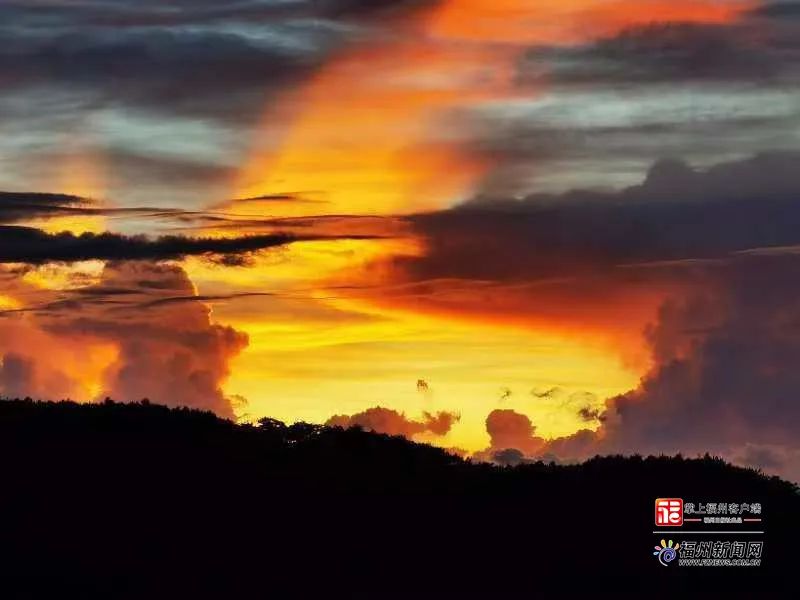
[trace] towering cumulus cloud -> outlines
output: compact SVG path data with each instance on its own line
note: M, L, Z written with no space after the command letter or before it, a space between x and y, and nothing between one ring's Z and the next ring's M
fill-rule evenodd
M542 443L525 416L497 410L485 421L494 452L513 447L527 456L554 456L568 460L606 453L713 453L743 463L800 478L800 405L796 400L800 382L800 311L795 300L800 290L800 236L798 229L800 189L794 174L800 162L796 154L777 154L721 165L703 172L679 162L661 162L653 168L644 184L615 194L573 193L557 199L540 197L514 203L484 204L478 213L437 217L465 231L451 238L448 253L466 251L473 219L498 218L511 233L497 241L499 251L486 256L486 261L520 255L515 267L506 267L496 289L500 295L505 281L525 281L526 277L551 277L560 272L563 279L548 282L554 301L561 296L573 312L598 300L596 296L575 296L582 285L612 286L618 290L644 285L660 291L660 306L644 333L653 364L636 389L608 400L605 412L598 415L599 429ZM433 256L422 258L414 270L481 269L486 266ZM549 309L532 287L528 309L532 314ZM520 218L525 220L526 240L516 234ZM563 236L574 237L567 254L562 244ZM459 304L458 311L480 310L468 304ZM600 230L589 222L593 220L608 224Z
M232 328L212 323L209 308L201 302L157 302L169 298L191 298L197 294L185 271L178 266L137 262L108 263L96 285L80 288L67 300L49 302L34 311L6 315L0 326L4 331L16 331L15 337L4 336L0 349L4 353L0 392L6 395L37 395L53 397L77 394L88 392L68 383L70 375L76 378L84 367L71 361L59 366L60 356L71 348L91 361L91 348L109 347L109 357L96 368L94 389L95 397L109 396L122 401L146 399L173 406L186 406L209 410L226 417L233 417L232 407L221 388L229 373L229 361L248 345L247 335ZM41 345L42 340L50 340L45 347Z
M694 297L677 304L666 304L658 322L649 335L657 363L638 389L609 401L607 425L599 431L597 451L685 452L714 452L734 460L800 478L800 404L797 399L800 377L797 366L800 355L800 311L794 299L800 291L800 249L794 247L746 253L720 268L714 276L721 282L717 298Z
M715 295L695 296L663 305L658 323L647 333L656 362L637 389L609 400L601 427L595 432L581 431L572 436L552 440L530 451L528 436L512 445L529 456L552 456L568 460L582 459L597 454L616 453L693 454L709 452L740 463L779 473L795 480L800 479L800 404L797 400L800 378L796 365L800 359L800 310L794 301L800 291L800 250L796 247L746 253L707 273L719 283ZM487 421L487 430L492 433L491 417Z
M229 360L247 346L247 336L228 327L211 323L209 308L199 302L175 306L165 305L145 310L155 314L131 315L127 318L108 320L101 318L75 321L72 326L82 330L88 330L115 341L120 347L120 359L108 382L109 394L124 399L147 397L166 404L189 406L212 410L224 416L232 416L231 407L220 386L229 373ZM103 284L107 286L124 286L136 281L141 286L163 290L179 295L194 295L194 287L182 268L128 263L106 268Z

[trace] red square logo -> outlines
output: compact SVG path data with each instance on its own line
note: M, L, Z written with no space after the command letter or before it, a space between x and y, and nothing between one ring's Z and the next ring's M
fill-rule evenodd
M679 498L660 498L655 500L655 524L660 527L679 526L683 525L683 501Z

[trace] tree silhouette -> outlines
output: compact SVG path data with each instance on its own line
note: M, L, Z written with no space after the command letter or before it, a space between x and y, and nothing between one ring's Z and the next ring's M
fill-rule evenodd
M615 596L665 593L673 584L686 593L724 594L728 597L764 597L793 584L800 501L797 486L753 470L734 467L715 457L598 457L577 466L538 462L505 467L473 463L436 448L366 431L262 419L256 424L235 424L205 412L168 408L150 403L85 405L14 400L0 402L0 455L2 463L0 546L0 598L41 594L47 597L155 598L458 597L542 597L554 585L560 597L612 591ZM765 547L763 565L754 569L664 568L652 559L654 499L666 495L709 501L760 502L764 508ZM520 458L509 452L507 464Z

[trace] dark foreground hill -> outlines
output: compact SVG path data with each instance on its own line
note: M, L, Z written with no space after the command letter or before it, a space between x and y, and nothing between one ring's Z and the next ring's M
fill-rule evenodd
M0 598L349 598L524 598L679 594L683 597L795 597L800 504L796 486L712 459L599 457L576 467L537 463L511 469L468 463L437 449L373 433L263 420L259 426L236 425L209 414L145 404L85 405L0 401ZM654 500L666 496L706 502L758 502L762 507L763 553L760 567L662 567L652 554L661 538L684 540L692 536L676 532L654 534Z

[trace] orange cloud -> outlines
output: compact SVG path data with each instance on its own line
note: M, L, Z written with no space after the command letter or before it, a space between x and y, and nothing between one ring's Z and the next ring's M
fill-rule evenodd
M329 426L348 428L357 426L368 430L391 435L398 435L411 439L420 434L430 434L436 436L445 436L460 418L457 414L445 412L434 414L424 412L421 420L414 420L397 411L381 407L375 407L350 416L338 415L330 418L325 424Z
M494 452L509 449L516 449L528 454L534 454L544 445L545 441L535 435L535 428L528 417L511 410L496 410L489 414L486 420L486 428L491 440L491 447Z
M432 208L459 198L483 171L482 160L462 151L456 128L466 126L458 121L444 122L446 112L488 93L482 90L502 88L506 75L497 69L499 65L476 50L449 48L419 40L398 42L386 41L354 47L336 59L299 92L284 99L296 107L285 131L279 132L277 145L256 151L236 180L234 197L251 197L288 190L313 191L327 202L332 213L391 214ZM307 214L318 207L297 205L283 208L289 214ZM272 125L276 112L268 111L267 122Z
M703 23L728 23L760 4L757 0L733 0L726 2L715 0L560 0L556 2L543 2L535 0L451 0L440 4L425 20L426 30L434 35L471 41L518 44L575 44L615 34L626 28L654 23L682 22Z
M209 308L200 301L190 301L197 292L183 269L177 266L142 263L113 263L106 266L97 282L67 290L45 290L20 281L12 293L23 308L0 315L0 394L34 396L49 399L70 398L80 401L93 401L108 395L119 401L137 401L143 398L171 406L189 406L213 411L224 417L235 416L230 400L221 389L230 373L229 363L248 343L247 336L239 331L212 322ZM158 301L181 298L179 303Z
M77 330L68 336L50 330L33 314L12 312L21 310L36 297L55 301L56 292L45 291L44 296L40 295L35 287L18 280L12 290L8 290L4 310L12 311L0 315L0 395L8 397L25 397L86 400L95 397L101 391L106 371L117 360L118 350L114 343L94 335Z

